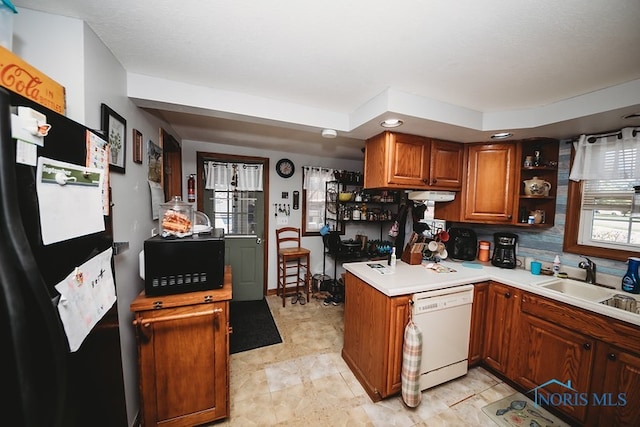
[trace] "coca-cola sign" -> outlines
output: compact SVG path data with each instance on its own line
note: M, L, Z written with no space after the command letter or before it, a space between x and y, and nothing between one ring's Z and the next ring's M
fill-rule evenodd
M66 110L65 95L65 88L9 51L0 45L0 86L4 87L9 90L29 99L52 110L64 115Z

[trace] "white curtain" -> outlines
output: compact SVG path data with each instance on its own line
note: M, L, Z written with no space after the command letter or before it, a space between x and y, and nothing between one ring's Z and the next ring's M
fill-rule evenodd
M640 128L624 128L618 133L607 135L581 135L578 141L574 143L576 154L569 178L574 181L589 180L640 179Z
M303 166L304 176L303 189L307 191L307 200L315 202L324 202L325 198L325 185L327 182L335 179L334 170L325 168L317 167Z
M223 163L211 162L207 162L205 169L205 188L209 190L218 190L227 191L229 188L229 184L231 180L231 170L230 165Z
M237 185L236 187L238 191L263 191L263 164L237 164L237 168L235 168L237 179Z
M263 191L263 164L232 163L216 162L210 161L205 166L205 189L227 191L233 190L244 191Z

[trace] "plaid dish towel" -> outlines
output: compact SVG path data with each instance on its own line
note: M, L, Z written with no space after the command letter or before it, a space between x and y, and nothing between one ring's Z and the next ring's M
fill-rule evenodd
M413 408L418 406L421 401L421 392L419 383L422 349L422 333L416 324L410 319L405 329L404 336L402 369L401 374L401 382L402 398L406 405Z

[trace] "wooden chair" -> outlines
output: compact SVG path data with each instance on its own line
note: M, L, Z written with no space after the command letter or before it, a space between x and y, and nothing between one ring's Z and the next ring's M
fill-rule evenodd
M301 238L301 232L299 228L291 227L284 227L276 230L276 236L278 256L278 271L277 294L282 296L283 308L286 302L287 292L295 289L295 293L292 297L291 303L300 302L301 305L309 302L310 274L309 270L310 262L310 250L300 246ZM306 300L301 294L301 287L306 295Z

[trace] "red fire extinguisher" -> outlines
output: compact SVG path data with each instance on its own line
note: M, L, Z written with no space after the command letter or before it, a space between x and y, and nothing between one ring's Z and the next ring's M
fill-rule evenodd
M188 202L195 202L196 198L195 197L195 176L194 174L190 174L188 180Z

